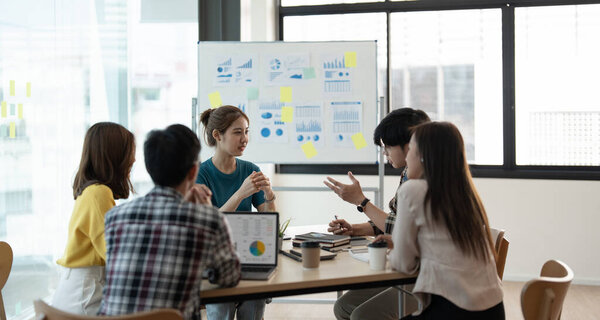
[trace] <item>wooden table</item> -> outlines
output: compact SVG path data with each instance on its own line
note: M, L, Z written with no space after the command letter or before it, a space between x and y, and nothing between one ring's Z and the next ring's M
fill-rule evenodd
M203 304L255 299L344 290L403 285L416 282L416 275L409 275L393 271L389 267L383 271L376 271L370 270L368 263L354 259L348 252L340 252L334 260L321 261L319 268L310 270L304 270L301 263L283 255L278 254L278 266L275 274L268 281L242 280L236 287L228 288L219 288L205 280L203 281L201 295ZM291 241L284 241L284 249L291 249Z

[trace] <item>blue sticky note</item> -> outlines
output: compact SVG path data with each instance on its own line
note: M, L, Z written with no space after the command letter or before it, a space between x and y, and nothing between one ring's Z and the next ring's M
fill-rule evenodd
M257 100L259 95L259 89L255 87L248 87L247 90L247 99L250 100Z

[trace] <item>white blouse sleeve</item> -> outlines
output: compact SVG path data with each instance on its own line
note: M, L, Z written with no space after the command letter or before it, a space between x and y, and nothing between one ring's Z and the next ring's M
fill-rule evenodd
M416 273L419 267L419 259L420 255L417 236L419 229L416 219L419 212L423 212L423 195L421 195L423 188L423 182L426 191L426 181L406 181L399 190L397 196L397 214L392 236L394 247L391 251L389 257L392 268L401 272L411 274Z

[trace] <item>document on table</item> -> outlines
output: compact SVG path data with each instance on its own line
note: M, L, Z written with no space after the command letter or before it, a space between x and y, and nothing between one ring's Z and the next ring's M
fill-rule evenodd
M369 254L367 250L363 249L350 249L349 251L351 256L356 259L365 262L369 262Z

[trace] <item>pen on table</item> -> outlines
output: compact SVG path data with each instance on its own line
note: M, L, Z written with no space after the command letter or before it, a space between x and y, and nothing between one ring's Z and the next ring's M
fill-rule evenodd
M280 250L280 253L297 261L302 262L302 258L298 257L299 256L294 255L282 250Z

